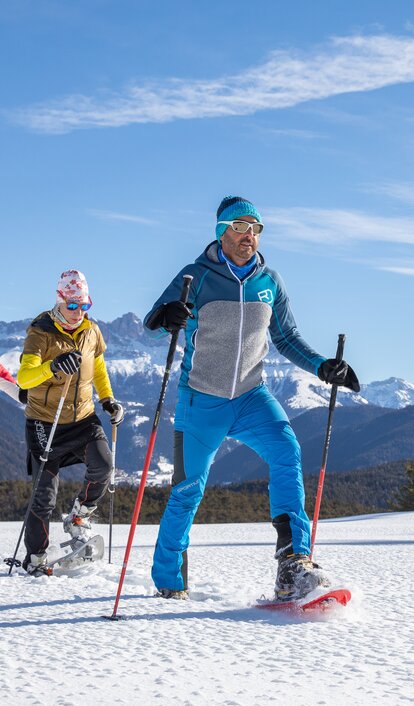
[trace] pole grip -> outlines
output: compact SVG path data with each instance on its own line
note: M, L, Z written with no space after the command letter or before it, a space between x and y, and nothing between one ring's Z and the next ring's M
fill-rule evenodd
M343 360L343 355L346 336L345 334L340 333L338 336L338 343L337 350L335 358L336 358L336 362L339 363Z
M193 276L187 274L183 276L183 280L184 280L180 297L180 299L183 303L187 303L189 294L189 292L192 280L193 280Z
M72 375L67 375L66 378L63 388L61 397L65 399L67 395L71 381Z

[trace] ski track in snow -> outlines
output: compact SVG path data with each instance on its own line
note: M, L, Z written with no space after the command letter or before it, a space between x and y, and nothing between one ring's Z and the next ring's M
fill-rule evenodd
M395 705L414 703L412 626L413 616L412 570L414 551L414 512L325 521L320 523L315 558L354 594L349 606L317 617L273 613L252 608L260 594L271 596L275 573L274 550L275 534L270 524L195 525L191 532L190 565L192 600L184 602L154 598L150 568L157 527L138 525L118 611L127 620L109 621L101 618L112 614L129 526L113 527L113 565L104 561L74 570L71 575L35 578L26 576L20 568L8 577L5 563L0 576L0 624L2 635L0 661L0 692L10 703L46 706L78 706L83 698L88 704L158 706L266 706L270 704L289 706ZM13 553L21 525L17 523L0 523L1 559ZM51 534L54 544L65 539L60 524L53 524ZM107 539L107 525L95 525L96 529Z

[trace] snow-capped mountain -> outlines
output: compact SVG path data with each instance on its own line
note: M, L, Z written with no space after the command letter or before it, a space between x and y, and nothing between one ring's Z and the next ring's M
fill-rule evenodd
M140 319L134 313L128 313L109 323L98 321L107 344L106 359L114 393L125 405L126 418L122 428L122 439L118 445L117 467L124 470L119 472L119 479L139 480L164 369L169 341L169 337L154 339L147 334ZM313 410L328 406L331 387L321 382L313 375L299 369L277 353L272 344L264 364L264 376L270 389L284 407L291 419ZM338 391L338 406L345 408L373 406L391 410L400 410L414 404L414 384L397 378L361 385L361 392L357 394L342 389ZM149 483L160 484L170 481L172 470L172 449L173 419L180 365L183 349L178 345L157 439L157 443L149 475ZM10 322L0 322L0 362L16 375L29 320ZM217 455L217 461L234 448L234 442L225 442Z
M107 345L106 360L113 384L122 400L130 402L143 402L138 395L140 385L148 386L157 385L162 378L169 338L154 339L147 335L140 319L134 313L128 313L110 322L98 321ZM264 376L270 389L293 417L307 410L329 405L330 387L321 382L313 375L299 369L277 353L272 345L264 366ZM414 404L414 383L393 377L386 380L361 385L361 392L357 394L341 389L338 395L338 404L343 406L364 405L368 404L393 409L399 409ZM0 322L0 361L13 373L17 372L26 329L31 320L12 322ZM183 349L179 344L171 377L172 385L177 382Z
M376 381L366 385L361 385L361 394L368 403L378 406L397 409L412 405L414 404L414 384L395 377L382 381Z
M147 335L139 318L134 313L128 313L109 323L98 321L107 344L106 359L113 386L121 400L131 403L131 413L135 404L147 401L158 394L158 386L163 374L169 338L154 339ZM311 409L329 405L330 387L321 382L313 375L298 368L277 353L272 345L264 366L264 376L268 386L288 412L291 418ZM393 377L386 380L361 385L361 392L357 394L340 388L338 395L338 406L349 406L370 404L391 409L399 409L414 404L414 383ZM14 375L17 370L29 319L15 322L0 322L0 360ZM177 382L183 349L179 344L174 362L170 385L173 389ZM146 394L144 398L140 394L144 386ZM140 419L138 414L135 426L139 426Z

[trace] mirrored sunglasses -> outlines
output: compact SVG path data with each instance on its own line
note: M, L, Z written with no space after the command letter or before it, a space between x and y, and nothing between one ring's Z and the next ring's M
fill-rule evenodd
M238 233L243 234L247 233L250 228L254 235L259 235L263 231L264 225L258 222L252 223L246 221L238 220L234 220L232 221L218 221L218 224L223 224L230 225L234 231Z
M65 301L66 306L68 310L76 310L79 308L83 311L87 311L91 308L92 304L92 302L85 303L81 304L77 302L73 301Z

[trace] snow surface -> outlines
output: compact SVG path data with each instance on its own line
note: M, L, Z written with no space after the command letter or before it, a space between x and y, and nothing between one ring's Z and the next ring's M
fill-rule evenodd
M315 558L354 593L348 608L339 607L328 616L311 617L261 611L253 607L257 596L271 593L274 577L274 532L270 524L194 525L190 558L192 599L186 602L154 598L150 567L157 526L138 526L118 612L127 620L116 622L101 618L111 616L129 527L115 525L113 536L113 565L105 561L74 570L71 575L35 578L26 576L19 568L9 577L5 565L0 577L2 643L0 661L0 692L7 703L68 706L120 704L198 706L317 706L414 703L412 631L414 613L412 583L414 548L414 512L356 517L321 522L318 527L318 544ZM21 527L20 523L0 523L2 557L12 554ZM52 539L56 543L65 539L60 525L52 525ZM97 529L107 538L107 525L96 525Z

